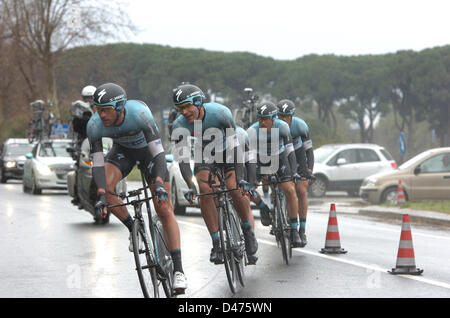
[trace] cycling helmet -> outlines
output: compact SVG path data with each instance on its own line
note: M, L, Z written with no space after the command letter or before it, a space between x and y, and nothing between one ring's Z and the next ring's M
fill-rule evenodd
M173 101L175 105L180 105L189 102L194 105L198 107L202 106L206 98L204 94L201 89L194 85L190 84L184 84L179 86L173 90Z
M121 112L127 100L127 96L125 90L117 84L111 83L107 83L102 85L97 88L94 94L94 103L96 106L103 107L110 106L114 107L117 112Z
M82 89L81 94L82 97L93 97L94 94L96 90L96 87L89 85L90 86L86 86Z
M285 99L278 102L278 114L285 115L294 115L295 111L295 104L291 100Z
M256 115L257 118L271 118L272 120L276 117L278 110L274 103L270 102L265 102L263 103L257 107L256 112L257 112Z

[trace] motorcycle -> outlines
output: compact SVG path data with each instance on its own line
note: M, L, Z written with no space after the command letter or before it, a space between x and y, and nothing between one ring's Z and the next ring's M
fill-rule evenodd
M75 161L75 170L67 174L67 183L69 195L74 199L70 202L79 208L77 209L83 209L92 215L96 224L108 224L110 217L110 211L105 218L98 218L94 207L97 201L97 187L92 177L92 160L90 154L90 145L86 135L86 125L93 113L89 104L81 101L72 102L71 112L73 119L72 124L74 135L74 142L72 147L67 148L67 150ZM126 177L117 184L115 193L119 194L125 194L127 189ZM112 147L113 143L112 138L102 138L103 150L105 156Z

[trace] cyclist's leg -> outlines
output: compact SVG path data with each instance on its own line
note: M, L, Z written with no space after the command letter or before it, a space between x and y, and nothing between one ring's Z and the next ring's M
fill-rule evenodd
M258 243L255 236L254 229L254 218L250 206L250 200L247 196L243 195L239 189L229 193L232 199L233 205L237 213L241 220L241 225L244 235L246 252L249 258L249 262L252 264L255 264L257 260L256 253L258 249ZM237 187L236 176L234 166L230 165L225 168L226 174L226 183L227 189L234 189Z
M302 180L302 181L296 184L296 189L298 200L299 207L300 229L305 229L306 227L306 220L307 216L308 204L307 189L309 182L308 180Z
M109 205L123 204L123 201L118 198L117 195L114 195L117 183L129 174L136 162L127 154L123 148L115 144L108 154L105 159L106 190L107 199ZM119 207L111 209L111 211L128 229L131 233L133 221L126 207Z
M203 218L211 237L213 247L211 251L210 258L210 262L215 264L219 264L223 263L223 257L220 246L220 240L218 220L218 215L215 200L213 196L202 196L199 201L201 212ZM196 177L199 188L201 194L213 192L208 183L209 173L210 175L209 165L203 163L201 164L195 164L194 172Z
M243 195L239 189L234 191L230 192L231 198L232 196L233 205L235 209L243 223L248 224L254 229L254 220L253 215L250 208L250 200L247 196ZM226 185L227 189L234 189L237 187L235 170L230 170L233 168L229 167L230 168L226 168Z
M202 216L210 234L212 235L218 231L218 219L215 201L213 196L204 196L200 198L199 203L201 211ZM205 164L196 164L195 171L195 175L199 188L201 194L209 193L213 191L212 190L208 183L209 174L210 174L209 166Z

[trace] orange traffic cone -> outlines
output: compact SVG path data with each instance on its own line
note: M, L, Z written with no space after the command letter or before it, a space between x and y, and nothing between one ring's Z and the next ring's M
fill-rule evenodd
M329 254L343 254L348 252L341 248L340 239L337 220L335 204L333 203L330 208L329 220L328 225L326 237L325 247L320 250L320 253Z
M401 204L405 203L405 196L401 180L399 180L397 191L397 204Z
M409 220L409 215L404 213L403 217L402 230L400 239L400 243L398 251L396 267L389 271L388 272L392 274L401 274L420 275L423 271L423 269L417 269L415 263L415 258L412 240L411 230Z

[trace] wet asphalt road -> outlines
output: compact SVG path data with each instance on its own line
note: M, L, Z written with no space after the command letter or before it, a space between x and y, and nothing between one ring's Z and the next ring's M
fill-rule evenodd
M294 249L289 267L284 264L273 236L269 235L269 229L256 220L256 233L259 243L259 260L256 266L246 266L246 286L233 295L229 290L223 265L213 265L208 262L211 245L209 235L197 209L189 209L187 215L178 217L182 238L183 263L189 286L186 295L179 297L194 298L264 297L271 298L314 297L450 297L450 234L447 228L411 224L417 267L425 269L422 276L394 276L387 273L396 264L401 228L401 222L385 222L357 215L354 207L358 200L339 196L332 196L321 200L312 200L307 226L308 244L304 249ZM128 250L128 230L113 216L108 226L94 226L90 214L72 206L67 192L47 191L37 196L22 193L22 183L13 181L0 187L0 297L142 297L132 254ZM341 245L349 253L335 256L319 254L319 250L324 247L330 202L336 202Z

